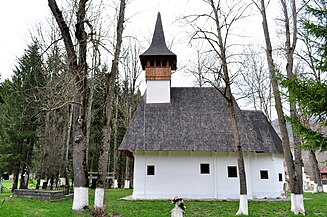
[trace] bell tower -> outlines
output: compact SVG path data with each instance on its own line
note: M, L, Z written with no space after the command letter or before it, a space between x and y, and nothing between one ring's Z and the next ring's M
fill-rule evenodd
M152 41L150 46L144 53L140 55L141 65L142 63L142 69L145 70L147 87L146 94L146 103L170 103L170 94L171 72L172 70L176 70L177 60L177 56L167 48L166 44L162 25L160 11L157 16L157 20L155 25L155 29L153 35Z

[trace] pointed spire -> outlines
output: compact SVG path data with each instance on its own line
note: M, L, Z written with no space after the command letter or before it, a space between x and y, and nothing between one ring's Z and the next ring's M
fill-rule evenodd
M168 49L166 44L165 39L164 33L162 25L160 12L158 12L157 19L154 32L153 35L151 44L149 48L142 54L140 56L142 67L144 70L148 60L152 59L159 59L168 60L172 70L176 70L177 57L176 56L173 52Z
M162 25L161 16L160 12L158 12L155 27L151 44L148 50L150 50L150 48L155 49L159 49L163 51L164 51L168 50L169 51L167 47L166 45L164 33Z

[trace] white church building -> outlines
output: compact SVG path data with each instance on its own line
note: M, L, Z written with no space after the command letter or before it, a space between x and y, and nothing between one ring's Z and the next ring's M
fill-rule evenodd
M222 94L214 88L186 87L174 88L170 87L171 71L176 70L178 57L167 48L161 21L159 12L151 45L140 57L142 66L146 73L147 89L139 104L129 127L119 148L120 150L129 152L134 156L133 199L170 199L175 196L194 199L239 199L239 181L235 148L231 131L231 126L226 101ZM248 199L263 198L276 198L281 196L285 179L282 142L262 112L256 111L240 110L235 101L235 107L237 114L246 171L248 195Z

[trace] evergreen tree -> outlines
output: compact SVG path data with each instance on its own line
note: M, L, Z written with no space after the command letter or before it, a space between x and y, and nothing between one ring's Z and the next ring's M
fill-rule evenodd
M39 50L39 44L37 41L33 41L24 54L18 61L18 66L16 66L12 80L13 81L7 80L1 85L1 98L3 99L3 103L1 106L2 113L1 118L1 125L3 128L1 136L2 138L2 143L6 144L7 148L1 154L2 156L6 156L8 166L9 166L8 170L14 173L14 178L13 189L17 188L18 178L18 174L21 173L21 183L20 188L27 188L28 182L28 174L31 167L33 153L33 149L37 142L37 130L42 120L41 120L39 115L40 111L40 106L39 97L45 82L45 78L43 73L41 56Z
M306 44L307 49L304 59L306 59L311 72L301 75L293 76L291 79L282 79L282 85L289 88L291 95L291 101L298 103L301 108L303 114L310 118L311 116L311 121L316 121L316 128L305 126L303 122L290 119L290 120L295 127L295 131L304 138L304 148L311 150L319 150L323 151L327 150L327 139L324 131L327 125L326 119L327 117L327 83L326 79L327 65L327 0L319 0L317 1L313 1L305 2L303 6L305 11L301 18L302 29L301 36Z
M303 28L307 33L309 37L309 41L313 46L315 50L313 57L314 59L316 69L326 73L327 69L327 8L327 0L318 0L316 1L308 1L304 3L305 13L302 20Z

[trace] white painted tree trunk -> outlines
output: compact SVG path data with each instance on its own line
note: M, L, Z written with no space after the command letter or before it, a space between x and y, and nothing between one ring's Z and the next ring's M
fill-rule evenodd
M83 210L83 208L88 206L88 188L86 187L74 187L74 194L73 205L72 209L77 211L79 210Z
M305 215L304 202L303 198L303 194L293 194L292 192L291 197L291 211L296 215L300 214Z
M171 217L184 217L184 210L179 207L176 205L175 206L171 211Z
M240 195L239 208L239 209L236 214L237 215L248 215L248 200L247 195Z
M113 188L116 189L118 188L118 181L119 180L115 179L113 181Z
M125 180L124 187L124 189L129 189L130 187L130 180Z
M104 196L105 192L104 188L96 188L95 191L95 197L94 204L94 208L102 208L104 204Z

